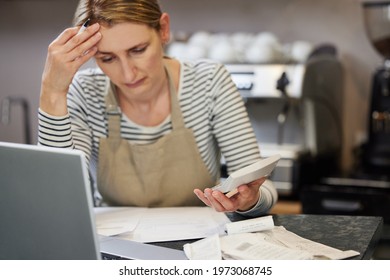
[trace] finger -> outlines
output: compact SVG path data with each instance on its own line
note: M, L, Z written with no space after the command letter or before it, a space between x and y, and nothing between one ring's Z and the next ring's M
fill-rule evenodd
M97 51L97 46L93 47L84 53L83 55L76 57L74 61L78 62L78 65L76 67L78 68L83 64L85 63L95 55Z
M83 43L77 47L75 48L67 54L66 53L66 57L68 61L72 61L76 59L77 58L82 57L88 54L93 47L95 47L101 38L101 33L98 32L92 37L88 40Z
M235 189L231 191L226 194L226 197L230 198L238 193L238 189L236 187Z
M258 186L255 186L249 187L249 185L242 185L237 188L237 189L241 196L246 197L250 196L253 192L252 190L255 188L258 188Z
M230 211L228 212L234 211L237 209L235 203L232 203L236 200L232 198L231 199L227 198L224 194L219 191L213 191L210 198L209 199L214 208L218 211L225 212Z
M76 33L73 37L68 40L64 46L64 50L65 52L69 52L73 50L78 47L85 42L91 40L97 34L100 27L101 26L97 23L94 24L88 27L84 31L80 33Z
M53 42L54 44L63 45L67 42L73 37L77 34L78 30L78 28L76 27L71 27L73 28L68 28L63 31Z
M204 194L201 190L197 189L195 189L194 192L196 195L205 205L210 206L211 206L211 204L208 199L204 196Z
M247 184L250 187L255 186L259 186L263 184L265 182L266 178L267 177L264 177L257 179Z
M209 189L211 188L206 188L203 193L204 196L207 200L210 205L210 207L214 208L216 211L223 212L224 210L224 209L220 203L213 197L213 190Z

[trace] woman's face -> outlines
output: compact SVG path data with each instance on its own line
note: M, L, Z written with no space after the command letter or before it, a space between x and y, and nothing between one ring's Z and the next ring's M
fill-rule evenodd
M100 29L102 37L97 46L98 50L95 56L96 61L98 65L117 87L120 94L124 94L127 98L146 99L160 91L165 81L165 74L163 66L163 49L162 44L169 39L169 31L168 18L164 19L164 14L160 21L162 24L160 33L146 25L126 22L116 24L111 27L102 25Z

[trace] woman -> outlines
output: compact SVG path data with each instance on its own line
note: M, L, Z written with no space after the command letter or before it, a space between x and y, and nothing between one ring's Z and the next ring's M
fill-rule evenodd
M237 194L229 198L220 192L209 189L219 181L220 153L224 155L229 173L257 161L260 157L257 143L242 100L226 69L220 64L208 61L184 62L164 56L164 46L170 39L169 15L162 12L157 0L91 0L81 1L75 15L75 27L67 29L50 44L46 63L42 77L39 116L39 143L43 145L81 150L85 153L91 173L92 181L96 183L96 195L104 204L153 207L170 206L187 206L205 204L219 211L236 211L245 215L254 216L266 213L276 201L277 195L272 183L261 178L247 185L240 186ZM99 68L94 69L78 70L93 56ZM80 28L88 20L89 26L81 33Z

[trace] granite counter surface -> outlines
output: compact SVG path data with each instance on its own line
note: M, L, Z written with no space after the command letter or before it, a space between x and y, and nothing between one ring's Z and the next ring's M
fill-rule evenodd
M378 243L382 233L383 221L382 217L360 216L319 215L273 215L275 225L282 225L288 230L295 233L300 236L341 250L354 250L360 252L360 255L351 259L369 259L371 258L375 248Z

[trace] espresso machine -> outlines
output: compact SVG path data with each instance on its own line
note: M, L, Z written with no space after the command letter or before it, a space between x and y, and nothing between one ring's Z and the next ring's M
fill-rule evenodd
M384 176L388 175L390 180L390 1L382 2L368 2L363 4L364 17L367 34L373 46L376 50L383 58L383 64L377 68L372 78L372 86L370 112L369 115L368 140L362 149L362 157L361 159L362 167L366 172L380 176Z
M373 46L383 58L383 64L374 71L372 78L371 96L368 117L368 140L356 150L355 157L355 165L348 174L338 174L322 177L317 183L305 185L302 189L301 198L303 212L309 214L328 214L382 216L386 224L390 224L390 1L382 1L374 2L370 1L362 4L362 11L367 35Z

